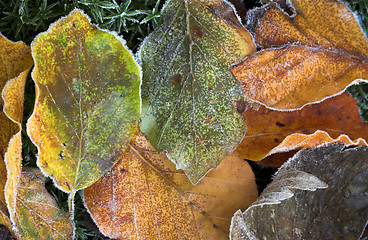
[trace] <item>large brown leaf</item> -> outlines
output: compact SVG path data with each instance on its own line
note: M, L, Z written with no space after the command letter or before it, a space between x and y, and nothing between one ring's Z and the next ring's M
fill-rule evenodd
M93 218L104 234L110 237L120 239L226 239L232 214L239 208L246 209L257 197L257 191L252 171L247 163L234 154L225 158L217 169L211 171L194 187L184 173L176 169L174 164L163 154L157 153L144 136L139 135L135 141L131 143L130 148L111 172L90 187L84 190L85 203Z
M346 134L349 138L354 140L362 137L367 138L368 134L368 124L360 118L357 106L356 100L347 93L342 94L325 100L319 103L306 106L300 110L288 112L282 112L269 109L263 106L257 109L249 108L242 114L248 125L247 134L237 149L241 157L251 160L257 161L266 158L263 162L268 161L266 165L277 166L281 166L284 161L286 161L289 155L281 155L275 153L292 151L307 147L313 147L323 143L332 142L336 140L342 140L341 142L349 143L348 139L344 137L339 138L341 134ZM360 140L358 144L365 144L364 140ZM277 154L274 157L267 157L273 154ZM325 133L317 132L319 130Z
M249 17L249 27L254 30L256 42L263 49L246 58L240 63L232 68L232 72L240 82L244 93L252 99L271 108L283 110L298 109L307 104L320 101L344 91L348 85L359 79L366 78L368 74L368 42L353 14L341 1L335 0L330 1L316 0L291 0L295 12L295 16L290 17L275 4L271 4L259 9L254 10Z

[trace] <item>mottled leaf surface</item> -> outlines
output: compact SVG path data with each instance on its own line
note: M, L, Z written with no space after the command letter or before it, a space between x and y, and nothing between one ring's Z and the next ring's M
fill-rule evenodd
M115 239L227 239L231 217L238 208L245 209L258 197L257 190L254 179L254 175L247 162L233 154L225 158L216 170L211 171L194 187L182 171L176 169L174 164L168 159L166 155L157 153L153 147L143 135L139 135L136 140L131 143L130 147L111 171L97 182L84 190L85 203L93 218L104 234Z
M244 92L248 97L271 108L283 110L298 109L307 104L317 102L340 93L356 80L366 78L368 74L368 42L355 17L348 7L338 0L327 1L321 0L306 1L302 0L290 0L296 14L291 17L283 11L275 3L255 10L248 16L249 26L254 32L256 42L263 50L245 58L242 62L232 68L232 71L241 84Z
M20 149L21 147L20 136L23 106L23 101L24 87L27 75L33 63L30 47L21 42L13 43L0 34L0 51L2 58L0 62L0 89L2 92L2 98L0 98L0 187L0 223L6 226L10 231L12 230L10 218L15 206L12 193L17 187L19 180L21 165L21 154ZM10 150L17 145L17 151L13 152Z
M163 10L160 25L145 41L140 52L143 71L142 98L143 106L141 130L159 152L166 151L169 158L176 164L178 169L183 169L192 182L196 183L212 168L216 167L224 156L232 152L239 143L244 135L246 128L244 123L236 110L236 101L242 97L240 85L233 77L230 71L231 64L238 61L256 50L251 35L243 28L235 14L233 8L224 0L168 0Z
M290 157L295 153L279 155L280 152L286 152L298 150L303 147L314 147L323 143L332 142L336 140L343 140L343 142L348 143L349 139L340 135L345 135L352 140L357 140L361 138L367 140L368 132L368 124L360 118L356 100L347 93L342 94L325 100L317 104L308 105L300 110L287 112L272 110L262 106L258 108L253 108L245 103L243 117L247 123L248 129L246 135L236 150L242 158L258 161L260 160L267 165L275 166L279 167ZM365 144L361 139L357 142ZM319 134L313 134L319 130Z
M19 239L36 240L40 239L67 240L73 240L73 230L74 228L69 214L59 209L55 200L48 192L44 186L45 182L45 178L39 170L34 168L24 168L21 173L19 185L16 198L16 209L14 217L14 221L16 229L16 234Z
M130 52L126 50L121 40L110 33L100 30L96 26L91 25L87 17L75 9L71 14L52 25L47 32L38 36L32 44L32 50L35 61L35 68L32 75L37 87L37 98L34 112L29 121L27 127L30 137L39 149L38 164L46 174L52 177L58 187L68 192L72 192L90 185L112 168L118 158L125 150L136 129L140 113L140 72Z
M367 162L368 152L368 147L362 146L351 148L339 143L300 151L280 169L272 183L268 186L257 200L243 214L240 210L233 216L231 230L231 239L336 239L359 239L367 223L368 215L368 203L367 199L368 187L368 166ZM263 223L267 218L267 224Z

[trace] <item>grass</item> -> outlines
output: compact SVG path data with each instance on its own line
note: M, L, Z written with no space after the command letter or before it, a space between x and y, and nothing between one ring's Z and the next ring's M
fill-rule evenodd
M127 41L127 46L135 52L145 37L150 34L159 23L160 12L165 0L128 0L124 1L114 0L62 0L58 1L42 0L0 0L0 32L8 38L14 41L21 41L30 44L39 33L47 30L50 24L62 17L70 13L73 9L78 8L84 11L91 18L92 22L102 28L117 32L120 35ZM23 165L28 166L36 166L36 156L37 150L28 137L25 130L25 123L33 111L35 95L34 84L29 76L26 86L24 109L23 134ZM81 196L77 193L75 203L75 217L74 221L76 228L75 239L105 239L94 224L83 204ZM255 171L256 179L260 191L270 182L275 169L269 168L260 168L257 164L251 163L252 168ZM363 29L367 32L368 26L368 0L354 0L349 2L353 9L357 10L362 19L361 20ZM60 208L68 211L67 203L68 195L55 188L51 180L49 178L46 183L46 187L50 193L54 196ZM368 106L368 99L364 97L368 95L368 87L362 86L353 87L349 89L354 97L359 95L361 106ZM261 2L245 0L244 3L249 10L254 6L259 6ZM368 112L367 107L364 113Z

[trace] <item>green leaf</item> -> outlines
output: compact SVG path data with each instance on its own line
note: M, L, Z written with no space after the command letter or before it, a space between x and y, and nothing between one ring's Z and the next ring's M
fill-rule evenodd
M74 193L79 189L84 188L92 184L111 169L135 133L140 115L140 71L131 54L124 46L121 40L109 33L98 29L90 24L86 16L76 10L67 17L52 25L47 32L38 36L32 44L32 50L35 61L35 67L32 76L36 84L38 94L34 112L29 121L27 127L30 137L38 147L39 154L37 163L47 175L51 176L57 186L65 191Z
M366 122L368 122L368 83L366 83L362 82L362 83L355 85L350 86L347 90L347 92L353 96L357 101L358 109L359 109L360 117Z
M184 170L193 183L197 183L209 170L218 166L222 158L234 150L243 137L246 129L245 124L236 110L236 101L242 97L240 86L229 71L231 64L237 62L255 50L252 37L243 27L236 16L233 9L227 2L220 0L195 0L191 1L177 0L172 0L167 2L162 13L160 26L145 40L140 52L143 71L142 99L143 107L141 130L159 152L166 151L168 156L179 168Z
M367 162L368 154L368 147L364 146L350 147L340 143L300 151L285 164L281 167L272 183L268 186L257 200L243 213L240 210L233 216L230 235L232 240L249 239L322 239L330 240L339 239L354 240L359 238L367 223L368 215L368 166Z

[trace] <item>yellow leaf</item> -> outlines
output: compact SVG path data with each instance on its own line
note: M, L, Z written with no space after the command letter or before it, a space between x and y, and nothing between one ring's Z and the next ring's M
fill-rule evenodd
M0 49L2 56L2 60L0 63L0 90L2 90L2 98L0 98L0 127L1 131L0 138L0 214L0 223L6 226L11 232L14 237L12 230L10 219L15 207L14 200L12 193L14 193L18 183L21 165L21 146L20 142L21 134L21 125L23 110L23 97L24 87L27 75L33 63L30 47L21 42L13 43L0 34ZM17 150L12 152L14 145Z
M158 154L143 135L139 135L112 171L90 187L84 190L85 203L93 218L104 234L110 237L120 239L227 239L232 214L238 209L246 209L258 196L253 173L246 161L237 157L236 153L225 158L217 169L211 171L194 187L182 171L176 170L175 165L163 154Z
M37 162L41 169L52 178L58 187L71 194L71 201L76 191L92 184L113 167L119 157L126 149L137 128L138 120L140 116L140 70L131 54L125 47L122 40L110 33L99 29L91 23L87 17L78 10L74 10L70 15L51 25L48 31L38 36L32 44L32 52L35 59L35 66L32 76L36 84L37 96L34 112L27 124L27 130L39 151ZM72 205L69 200L70 211Z

